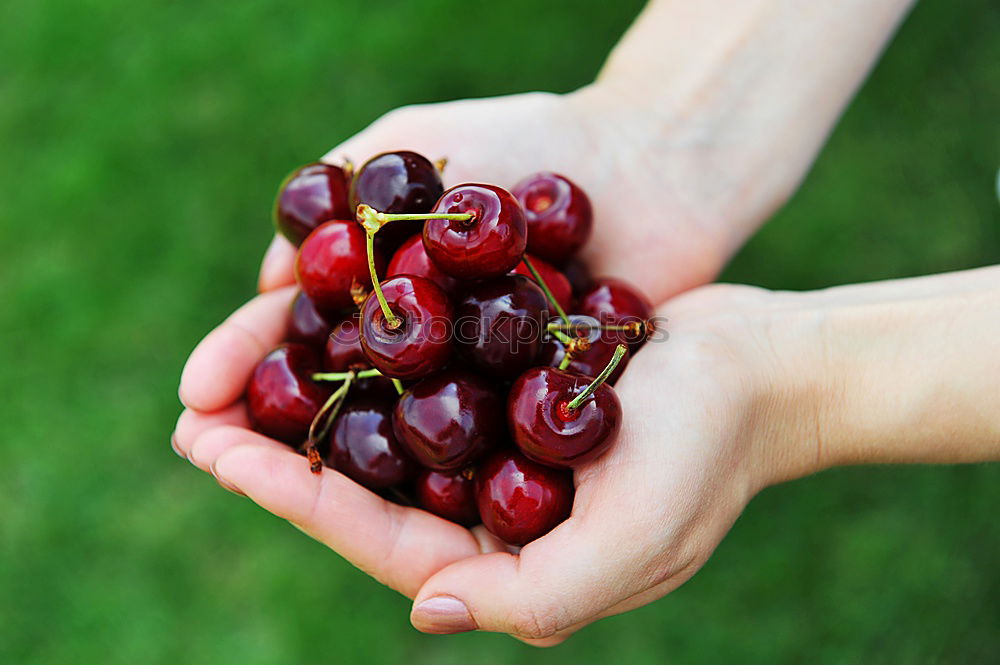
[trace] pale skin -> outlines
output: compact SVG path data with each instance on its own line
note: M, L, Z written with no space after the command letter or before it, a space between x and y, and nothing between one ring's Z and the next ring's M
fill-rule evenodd
M422 632L498 631L540 646L555 645L595 620L645 605L677 588L701 567L754 494L770 485L843 464L973 462L1000 459L1000 267L805 293L778 292L709 282L747 237L794 191L843 108L910 3L900 0L830 3L723 0L696 3L652 2L612 54L597 83L569 95L534 94L415 107L391 113L326 156L331 162L403 147L450 159L445 184L476 180L509 186L531 169L563 171L587 190L596 205L596 229L586 257L597 273L625 277L660 303L658 314L669 318L669 342L647 344L616 386L625 408L624 429L609 453L575 472L576 496L571 519L514 555L480 527L471 532L419 510L388 503L329 468L314 476L301 456L249 429L241 395L254 365L284 338L287 306L294 294L291 246L277 238L264 258L259 295L224 321L191 353L179 392L186 408L171 439L176 451L221 482L319 540L380 581L415 600L410 621ZM649 213L622 219L622 199L648 206Z

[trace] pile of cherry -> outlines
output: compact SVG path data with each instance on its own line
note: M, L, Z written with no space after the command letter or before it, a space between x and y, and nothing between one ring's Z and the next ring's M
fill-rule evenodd
M576 255L591 233L592 209L586 194L566 177L548 172L529 176L509 191L489 184L461 184L444 191L440 171L444 168L411 151L378 154L354 173L350 165L309 164L293 172L280 188L275 209L276 228L299 247L294 271L301 291L292 303L287 341L258 363L246 391L252 427L301 451L318 474L324 464L391 500L415 505L467 527L479 523L511 545L522 545L546 533L569 516L574 494L572 467L594 460L613 443L621 425L622 407L612 385L647 335L651 308L646 298L621 280L593 279Z

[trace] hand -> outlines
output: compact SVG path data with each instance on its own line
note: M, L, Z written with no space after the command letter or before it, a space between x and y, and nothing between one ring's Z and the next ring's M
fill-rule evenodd
M184 377L212 376L219 399L235 402L212 415L187 410L178 423L174 446L200 468L211 471L223 485L240 492L322 542L382 582L416 600L412 621L419 629L434 633L477 629L505 632L536 644L555 644L594 620L651 602L680 585L700 568L754 493L771 480L770 455L764 455L757 427L766 374L753 368L773 366L762 323L768 295L747 287L716 286L699 289L672 302L660 312L677 322L667 343L651 342L633 361L617 387L626 411L621 438L607 455L576 471L577 494L571 519L513 555L480 528L471 532L425 512L388 503L329 468L314 476L303 459L283 445L248 430L239 396L255 361L282 338L283 310L295 290L288 288L264 294L237 312L202 343L214 352L196 353ZM440 597L460 599L468 609L450 617L440 615Z
M659 148L651 138L659 134L656 116L639 111L624 112L613 103L610 89L596 85L569 95L537 93L398 108L326 155L323 160L338 164L349 157L356 165L381 151L410 148L432 159L444 156L449 160L443 175L446 186L466 182L487 182L509 188L526 175L543 169L561 172L579 184L589 195L595 208L595 231L584 255L595 275L621 277L638 286L655 302L713 279L734 248L729 236L744 220L722 219L713 210L713 200L695 200L691 192L706 192L710 187L703 180L719 175L699 167L700 150ZM279 235L268 250L261 272L260 291L293 283L294 247ZM750 216L758 213L749 206L730 216Z

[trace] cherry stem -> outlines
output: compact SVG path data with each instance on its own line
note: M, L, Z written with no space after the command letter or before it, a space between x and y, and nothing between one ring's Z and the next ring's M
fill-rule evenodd
M563 332L559 328L555 328L549 327L548 330L553 336L565 345L569 345L573 339Z
M358 371L314 373L311 378L315 381L343 381L349 378L356 379L361 379L370 378L378 376L382 376L381 372L377 369L370 369Z
M374 261L374 232L366 229L366 242L367 256L374 292L377 298L383 313L387 326L390 330L398 328L403 321L392 312L387 302L380 286Z
M535 280L541 288L549 302L550 302L560 317L568 327L572 324L566 313L555 298L546 283L528 257L524 254L522 261L532 275Z
M401 381L395 378L391 378L391 381L398 394L401 395L405 392Z
M615 369L624 356L627 351L627 346L623 344L619 344L609 362L606 366L588 387L567 404L566 408L570 411L574 410L580 406L584 400L588 398L598 387L604 383Z
M584 332L596 329L609 332L624 332L636 335L640 335L645 327L645 322L636 321L628 323L612 325L600 324L594 325L584 322L574 322L566 323L552 322L547 325L547 330L554 334L558 331Z
M357 220L370 235L376 233L384 224L396 221L419 221L435 219L441 219L453 221L469 221L475 217L474 213L402 213L394 214L380 212L365 204L361 204L357 207L356 214Z
M311 473L317 474L322 471L322 459L317 450L316 442L323 439L327 434L346 397L355 377L355 372L347 372L342 385L335 391L331 395L316 414L310 425L305 445L303 447L309 461Z

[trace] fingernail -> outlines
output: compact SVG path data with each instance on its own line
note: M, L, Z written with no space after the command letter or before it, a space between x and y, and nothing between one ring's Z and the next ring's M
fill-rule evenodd
M447 595L442 595L429 598L421 602L414 608L411 619L414 626L423 632L441 634L448 634L471 631L477 629L476 623L465 604L457 598Z
M240 489L219 475L216 471L214 464L210 468L210 472L218 484L224 489L240 496L247 496Z
M172 433L170 438L171 448L177 455L183 459L186 459L186 455L180 450L177 444L176 435L175 433Z

